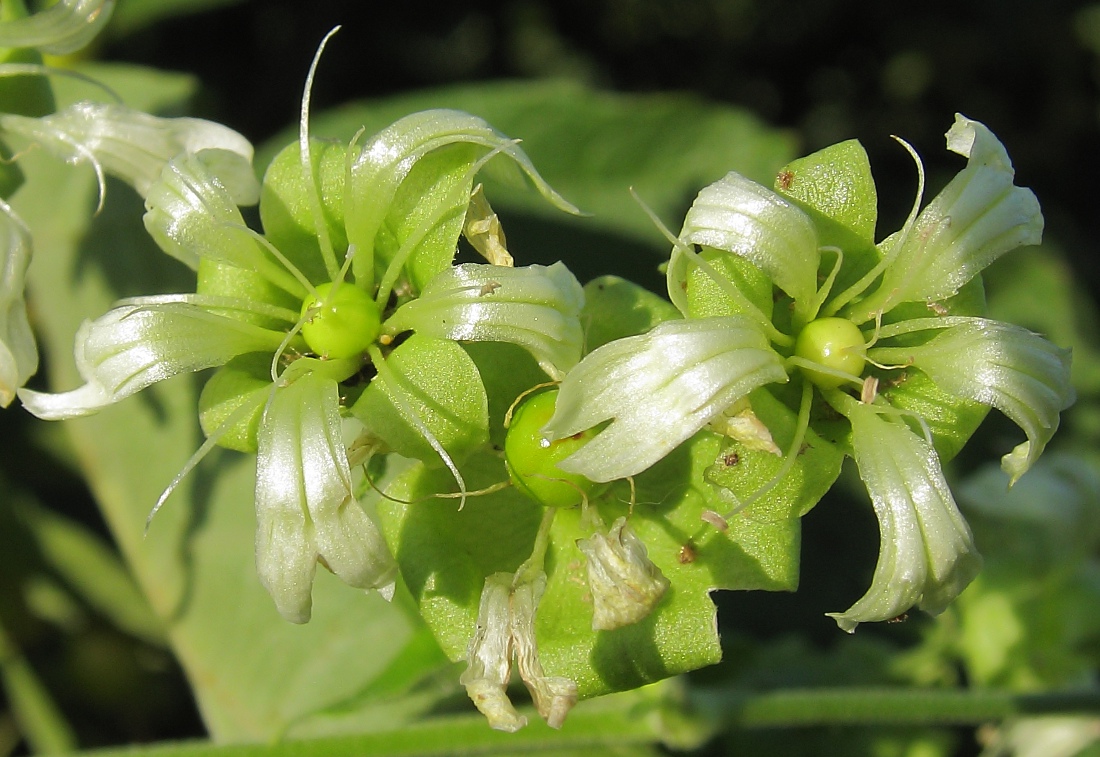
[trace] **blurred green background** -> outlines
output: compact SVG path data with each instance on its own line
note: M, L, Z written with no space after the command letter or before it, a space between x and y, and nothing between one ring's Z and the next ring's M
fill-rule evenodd
M565 79L620 93L680 92L745 109L791 140L793 156L845 139L859 138L869 152L880 192L880 229L896 229L910 208L916 183L912 160L888 136L901 135L922 154L933 194L963 163L943 149L943 135L957 111L987 124L1005 143L1017 169L1017 183L1036 191L1048 222L1044 249L995 266L987 279L994 309L1075 349L1075 379L1081 399L1051 449L1073 455L1027 492L1036 500L1081 501L1070 515L1040 513L1029 530L986 524L981 483L961 496L991 567L983 581L1026 582L1038 629L1010 654L1025 672L990 667L985 681L974 650L990 640L966 640L967 612L985 613L978 598L938 622L923 616L845 636L822 613L846 607L867 585L878 542L870 510L842 486L804 520L803 583L796 595L726 594L718 598L727 664L698 676L701 681L733 678L760 687L857 683L992 683L1031 689L1091 681L1100 647L1100 593L1095 575L1096 443L1100 436L1100 371L1096 357L1095 295L1100 289L1100 216L1096 183L1100 158L1100 4L1011 0L908 5L830 0L543 0L438 4L357 1L120 0L112 23L87 56L194 74L202 85L188 113L224 122L261 145L295 124L306 70L321 36L338 23L344 28L327 49L312 95L316 113L350 102L483 81ZM204 732L180 669L141 617L122 629L72 589L73 576L60 572L42 530L28 525L57 511L99 537L79 549L109 548L108 531L72 462L57 458L59 428L34 422L15 406L0 414L0 489L13 506L0 509L0 620L69 720L83 746L198 736ZM976 754L984 736L973 729L888 733L824 728L815 734L752 733L711 745L716 754L743 748L774 754L819 753L824 743L850 754ZM508 227L513 250L531 260L561 256L584 277L614 271L658 289L662 239L568 236L569 252L545 248L546 227L532 217ZM1000 418L992 418L952 469L957 482L1018 441ZM1054 530L1049 549L1072 552L1050 570L1028 561L1026 540L1053 524L1083 545L1070 550ZM26 752L9 713L0 716L0 755ZM1076 602L1073 628L1049 629ZM609 250L603 259L582 254L596 247ZM716 176L738 166L714 166Z

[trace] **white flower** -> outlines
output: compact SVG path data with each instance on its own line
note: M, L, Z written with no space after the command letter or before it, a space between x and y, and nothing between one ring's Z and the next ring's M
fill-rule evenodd
M542 431L551 440L565 438L611 419L611 423L580 450L557 465L564 471L581 474L594 481L606 482L635 474L653 465L738 400L761 385L788 380L780 357L768 347L767 338L749 321L739 317L712 318L665 321L646 334L613 341L588 354L563 380L554 415Z
M578 540L577 545L587 559L587 579L593 602L593 630L611 630L635 623L647 616L661 599L671 584L649 557L645 545L630 528L625 517L620 517L614 522L606 535L598 532L588 539Z
M15 397L16 392L37 369L38 363L37 349L29 324L23 292L25 275L31 258L31 236L27 228L6 203L0 200L0 407L7 407Z
M829 613L843 630L851 632L860 622L885 621L900 615L915 605L934 615L943 611L980 571L982 560L973 544L971 532L956 505L932 447L901 422L881 417L879 408L853 401L846 412L852 426L852 443L857 467L870 495L880 529L880 551L871 586L865 595L844 613Z
M0 48L36 48L48 54L63 55L80 49L93 39L109 20L116 0L59 0L54 5L30 16L0 23Z

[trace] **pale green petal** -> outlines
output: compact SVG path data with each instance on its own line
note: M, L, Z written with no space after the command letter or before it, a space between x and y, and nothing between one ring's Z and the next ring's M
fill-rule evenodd
M127 305L113 309L95 321L85 322L77 332L74 351L78 371L87 384L69 392L53 394L21 389L18 394L24 406L33 414L43 419L54 420L91 414L154 383L177 375L223 364L237 355L260 351L273 352L283 341L285 334L259 328L188 303L143 303L141 299L132 299Z
M1003 254L1021 246L1040 244L1044 223L1038 201L1029 189L1014 186L1014 171L1003 146L984 125L957 114L956 122L947 134L948 148L970 159L968 164L920 214L884 275L879 290L858 307L868 315L906 301L934 302L951 296L978 273Z
M37 347L29 324L24 296L25 275L31 258L32 242L29 230L4 202L0 199L0 407L7 407L15 397L17 391L38 368Z
M36 143L61 158L73 163L89 161L100 171L117 176L133 186L144 197L153 183L157 181L165 164L180 153L204 153L203 159L236 204L249 205L258 202L259 185L251 166L253 151L251 143L238 133L220 124L195 118L159 118L121 105L81 102L40 119L0 113L0 132L21 136Z
M248 231L237 204L203 159L207 154L182 153L168 162L146 193L144 222L145 228L161 249L192 268L196 268L202 258L258 273L283 290L300 297L305 295L307 289Z
M496 341L516 344L528 350L551 377L559 379L580 360L583 338L579 317L584 301L583 290L571 272L560 262L548 267L536 265L517 268L480 264L464 264L450 267L432 279L418 298L402 305L384 327L393 334L411 330L429 336L460 341Z
M356 246L358 256L354 264L357 278L373 259L375 238L381 227L400 184L419 160L432 151L451 144L464 143L482 146L488 150L498 150L513 161L518 168L551 203L565 211L574 213L578 210L554 191L541 177L527 156L513 141L496 131L484 120L460 111L438 109L419 112L401 119L372 137L361 149L351 166L351 179L345 202L345 213L348 241Z
M0 23L0 48L36 48L48 54L63 55L79 50L94 38L109 20L116 0L59 0L55 5L28 17Z
M750 321L737 317L665 321L646 334L621 339L602 346L585 357L563 380L554 415L542 431L552 440L567 437L612 419L612 423L575 454L557 464L560 469L603 482L634 475L656 463L734 402L764 384L787 381L780 356L770 349L766 338Z
M929 375L940 388L952 394L997 408L1023 429L1029 439L1003 458L1002 463L1013 484L1037 459L1058 428L1060 412L1074 401L1074 391L1070 381L1070 350L1059 348L1040 336L1015 325L985 319L975 318L944 330L926 343L917 347L885 349L871 352L874 359L911 364Z
M292 622L302 623L310 620L312 577L319 559L348 585L363 589L387 589L395 580L396 568L379 531L353 496L351 473L342 436L337 382L307 371L288 385L278 387L259 425L256 485L257 531L256 542L258 573L281 615Z
M811 305L817 288L817 277L820 257L816 232L811 220L802 210L781 196L734 171L701 191L688 212L679 238L682 242L719 249L745 258L765 272L778 287L794 299L797 307ZM682 273L683 266L678 264L675 250L668 270ZM686 282L669 280L670 294Z
M856 465L869 493L880 527L880 551L871 586L865 595L844 613L829 613L843 630L852 632L859 623L890 620L917 606L933 615L942 612L975 577L983 564L973 544L971 532L955 503L932 447L900 421L883 418L873 406L853 402L847 414L852 426L852 441Z

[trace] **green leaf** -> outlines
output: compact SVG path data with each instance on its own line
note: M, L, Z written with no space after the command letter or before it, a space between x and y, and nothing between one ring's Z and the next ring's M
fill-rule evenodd
M167 624L172 645L191 681L205 722L215 738L229 740L272 739L294 721L297 732L309 732L309 715L352 697L386 669L421 622L375 594L363 596L322 571L314 590L314 620L302 629L282 621L256 576L254 561L255 520L252 511L255 461L252 456L215 455L184 481L144 536L144 524L149 508L203 440L196 419L196 386L182 377L67 426L83 470L119 545L156 614ZM40 342L50 361L52 386L65 389L78 383L72 356L73 333L82 319L103 313L118 296L159 291L186 291L194 285L185 269L160 253L141 227L141 201L122 184L110 184L105 209L93 218L95 184L92 175L38 153L26 155L22 165L29 179L17 199L18 210L35 233L36 255L30 290L38 304ZM186 90L187 79L124 68L117 77L110 68L98 67L94 75L121 90L132 105L156 110ZM409 709L391 708L387 716L391 724L409 716ZM60 100L72 99L74 86L59 81ZM371 715L364 705L359 723Z
M164 19L206 11L242 2L242 0L125 0L116 7L106 33L112 37L120 37L136 33Z

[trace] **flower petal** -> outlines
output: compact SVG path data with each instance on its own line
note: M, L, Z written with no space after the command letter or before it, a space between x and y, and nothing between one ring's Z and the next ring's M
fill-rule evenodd
M79 50L91 41L108 22L115 4L115 0L59 0L53 6L27 17L0 23L0 48L36 48L48 54L63 55Z
M879 310L907 301L933 302L953 295L974 276L1003 254L1021 246L1039 244L1044 224L1038 201L1029 189L1014 186L1014 171L1004 147L984 125L957 114L956 122L947 134L948 148L968 158L968 164L919 215L913 227L902 241L896 257L887 269L877 292L858 306L871 317Z
M257 532L256 541L258 573L285 619L299 623L308 621L311 611L312 576L319 559L347 584L361 589L386 588L395 581L396 567L377 528L353 496L350 469L342 436L337 382L307 371L287 386L278 386L259 428L256 485Z
M745 258L764 271L775 284L794 299L797 307L811 304L816 290L820 256L816 231L810 218L794 204L772 191L734 172L701 190L686 216L680 238L683 242L719 249ZM678 251L674 250L667 270L683 272L683 265L677 265ZM682 292L685 281L669 280L669 293Z
M259 187L251 166L253 148L246 138L221 124L194 118L159 118L121 105L81 102L40 119L0 113L0 131L19 135L36 142L64 160L76 163L90 159L99 170L117 176L133 186L144 197L153 183L157 181L165 164L180 153L206 153L203 159L237 204L250 205L258 201Z
M0 407L7 407L15 397L16 392L38 368L37 347L29 324L24 297L25 276L31 257L32 242L29 230L4 202L0 199Z
M974 318L946 329L923 345L910 348L885 349L882 357L888 361L903 359L926 373L943 391L997 408L1025 431L1028 440L1002 459L1002 464L1013 483L1035 462L1059 426L1059 411L1066 409L1074 401L1074 391L1070 381L1070 350L1059 348L1037 334L1011 324L986 319Z
M932 614L940 614L977 575L982 562L974 546L969 528L958 510L932 447L902 423L882 418L874 406L853 402L846 414L851 422L854 456L860 475L868 489L880 527L880 553L870 588L865 595L844 613L829 613L843 630L850 632L861 622L884 621L898 616L915 605Z
M639 621L648 616L670 586L669 581L649 558L645 545L634 533L624 517L619 517L612 525L607 534L597 532L592 537L578 541L577 546L586 557L586 573L593 604L592 630L613 630Z
M178 302L145 302L136 297L125 305L114 309L94 321L84 323L77 332L74 350L77 368L86 385L73 391L53 394L21 389L18 395L28 411L43 419L54 420L87 415L131 395L152 384L179 374L223 364L237 355L260 351L274 351L283 341L285 334L256 327L188 303Z
M738 399L766 383L787 381L780 356L769 348L767 340L751 322L738 316L665 321L648 333L611 342L590 353L563 380L555 413L542 432L552 440L570 436L612 419L611 424L577 452L558 464L559 468L603 483L639 473L661 459Z
M419 297L401 306L385 326L392 334L410 330L429 336L460 341L497 341L514 343L528 350L550 376L559 379L580 360L583 338L579 317L584 301L583 290L571 272L560 262L548 267L536 265L517 268L478 264L452 266L432 279Z
M507 573L496 573L487 577L481 594L475 634L471 637L467 650L467 667L460 677L460 683L465 686L472 701L487 719L491 728L513 733L526 725L527 719L516 712L506 692L511 672L513 652L511 610L511 589L514 575Z
M540 193L558 208L573 213L580 212L553 190L541 177L529 159L519 147L480 118L456 110L427 110L402 118L370 139L351 163L351 182L347 193L345 214L349 243L355 245L358 251L354 266L356 277L360 278L373 259L375 238L382 226L398 188L417 162L430 152L447 145L461 143L478 145L491 150L497 150L512 159L520 174L526 176Z

